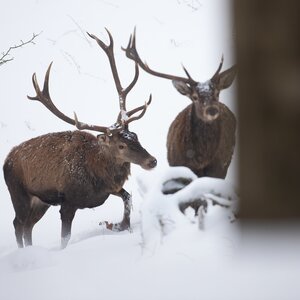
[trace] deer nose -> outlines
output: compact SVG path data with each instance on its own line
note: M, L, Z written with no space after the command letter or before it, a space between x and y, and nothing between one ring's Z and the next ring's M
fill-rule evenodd
M151 158L148 163L147 165L149 168L153 168L156 167L157 163L157 160L155 158Z
M216 117L218 115L219 111L219 110L218 108L214 106L211 106L206 109L206 113L213 117Z

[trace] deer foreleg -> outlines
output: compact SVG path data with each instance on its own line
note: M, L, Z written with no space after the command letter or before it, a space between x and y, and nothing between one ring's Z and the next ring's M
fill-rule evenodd
M64 249L67 245L70 239L71 235L71 228L73 219L75 215L76 209L68 207L66 207L62 205L60 211L62 224L61 231L61 249Z
M123 218L121 222L116 224L105 222L106 228L111 230L113 231L117 231L130 230L130 216L132 205L132 198L130 194L124 189L122 188L119 192L114 194L115 195L121 197L123 201L124 205L124 209Z
M132 198L130 194L124 189L123 188L120 192L120 196L122 199L124 204L124 208L123 219L120 224L123 225L124 229L129 229L130 227L130 215L132 207Z

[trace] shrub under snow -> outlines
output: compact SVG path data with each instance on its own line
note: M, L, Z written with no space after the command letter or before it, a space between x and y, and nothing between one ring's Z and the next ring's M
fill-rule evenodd
M220 223L229 225L234 221L237 207L237 195L233 186L225 180L221 179L205 177L199 178L189 169L184 167L169 167L162 175L158 176L156 182L146 182L140 179L139 181L140 189L144 199L141 209L141 229L144 249L147 249L151 251L163 242L164 237L176 231L176 235L181 234L185 234L191 227L195 227L200 230L209 230L210 226L205 225ZM195 212L194 214L189 207L193 208Z

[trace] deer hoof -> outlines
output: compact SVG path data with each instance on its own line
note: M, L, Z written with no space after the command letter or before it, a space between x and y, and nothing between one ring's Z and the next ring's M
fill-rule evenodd
M124 222L116 223L117 224L107 222L107 221L103 222L100 222L99 225L105 225L107 229L113 231L118 232L126 230L129 230L130 232L130 224Z

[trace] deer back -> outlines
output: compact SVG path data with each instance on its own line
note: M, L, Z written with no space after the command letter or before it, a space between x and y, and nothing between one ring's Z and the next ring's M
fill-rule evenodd
M40 136L27 141L12 149L7 158L5 164L5 175L6 179L13 176L19 180L29 193L35 194L47 190L53 190L63 192L72 187L84 186L86 191L89 185L92 185L100 187L106 191L119 191L122 187L130 172L130 166L128 162L121 165L117 165L112 154L99 144L96 137L86 132L74 131L75 132L68 131L66 132L53 133Z

